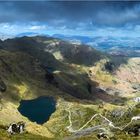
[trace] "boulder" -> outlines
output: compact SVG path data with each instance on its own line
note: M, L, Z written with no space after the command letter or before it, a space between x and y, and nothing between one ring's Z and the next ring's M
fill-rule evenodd
M111 112L111 116L116 118L117 117L122 117L124 115L125 111L120 109L115 109Z
M133 85L132 83L132 88L137 91L140 91L140 84L134 83Z

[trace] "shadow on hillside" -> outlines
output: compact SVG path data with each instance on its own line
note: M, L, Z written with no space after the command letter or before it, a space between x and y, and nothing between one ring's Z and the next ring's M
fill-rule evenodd
M56 60L54 56L50 53L46 51L48 49L52 49L52 52L56 52L54 51L59 50L64 58L64 61L70 64L72 63L80 65L91 66L95 65L96 63L102 59L107 58L109 58L112 63L113 63L114 67L114 71L122 64L127 64L127 62L129 58L124 56L111 56L95 49L94 48L83 44L79 45L75 45L68 42L64 41L61 40L59 45L55 45L57 46L50 48L46 48L50 46L44 43L45 40L53 40L53 38L43 37L39 36L33 37L26 37L25 35L25 37L10 39L8 39L2 42L0 42L0 46L2 46L2 48L7 50L10 51L20 51L28 54L34 57L40 61L44 64L55 67L56 68L61 66L60 61ZM45 51L44 50L45 47Z
M125 54L123 55L110 55L103 52L97 50L90 46L84 44L78 45L71 44L67 42L62 41L58 46L57 44L57 48L61 53L64 59L64 63L66 61L67 63L72 64L72 63L85 66L90 66L88 67L96 65L96 63L103 59L109 58L107 59L111 60L109 61L113 63L114 67L114 71L118 69L121 64L127 64L127 62L130 57L125 56Z
M67 74L63 75L63 73L58 73L54 75L51 71L46 73L46 81L55 87L68 94L77 99L78 99L93 101L93 103L96 99L100 99L104 101L105 102L110 102L114 103L114 99L118 99L118 103L120 102L118 98L112 95L108 95L105 91L99 88L99 83L90 81L90 80L86 75L74 74L76 75ZM18 51L26 53L32 56L43 65L47 65L52 67L53 68L58 70L63 68L63 64L56 60L54 56L51 54L41 49L45 47L42 43L38 42L33 38L28 37L25 37L21 38L9 39L2 42L2 44L3 48L8 50L9 51ZM68 62L78 64L89 66L93 65L104 57L105 55L99 52L94 49L84 45L80 47L75 46L73 50L73 45L68 43L64 43L64 48L66 44L68 48L64 50L63 55L65 55L66 59ZM121 64L127 64L129 58L121 56L106 56L109 57L111 59L110 60L114 66L113 71L113 72L118 69ZM125 102L125 99L122 99L121 102ZM110 67L109 65L109 69L110 71ZM67 100L69 100L68 97ZM107 68L108 70L108 65Z
M61 95L64 99L70 102L75 100L80 101L85 101L93 104L97 104L96 100L100 101L97 103L105 102L110 103L116 105L124 105L126 100L125 98L122 98L115 95L110 95L105 91L99 87L99 83L95 82L96 81L91 81L86 74L75 74L77 75L67 74L62 72L57 74L49 73L47 71L46 77L47 83L51 84L52 85L56 88L63 92L64 94L65 95Z
M124 65L127 64L128 64L128 59L129 61L130 57L122 56L109 56L109 59L110 61L113 65L113 71L111 72L115 72L120 66L124 64Z

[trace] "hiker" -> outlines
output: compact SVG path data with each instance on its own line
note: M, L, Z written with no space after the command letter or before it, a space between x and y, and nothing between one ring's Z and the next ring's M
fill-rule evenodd
M23 133L25 129L25 123L23 122L18 122L17 124L15 123L10 124L10 125L7 131L11 134L19 133Z
M17 131L17 124L16 123L12 123L12 125L11 123L7 131L11 134L15 134Z
M25 123L23 122L18 122L17 125L18 125L19 133L23 133L25 129Z
M97 138L100 139L108 139L108 138L107 134L103 133L99 133L98 135L97 133Z

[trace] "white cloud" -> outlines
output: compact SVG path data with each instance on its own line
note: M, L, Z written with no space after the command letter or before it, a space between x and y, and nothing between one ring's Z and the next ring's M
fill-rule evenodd
M116 27L94 27L90 30L85 28L80 27L75 29L72 29L65 26L61 26L57 27L47 25L47 24L32 23L24 24L26 23L21 24L17 23L9 24L11 23L0 23L0 33L3 34L11 35L15 35L26 32L32 32L40 34L46 34L50 35L55 34L74 35L89 36L91 37L96 36L109 37L107 36L118 37L140 37L140 25L132 26L127 26L122 28Z
M46 26L44 25L37 25L29 27L30 30L41 30L46 29Z

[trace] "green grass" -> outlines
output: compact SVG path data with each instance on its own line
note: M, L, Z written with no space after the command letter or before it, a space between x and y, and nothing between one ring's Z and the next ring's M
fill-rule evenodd
M7 132L4 126L0 125L0 140L55 140L53 139L47 138L42 136L36 135L26 132L25 132L21 134L16 134L12 135Z

